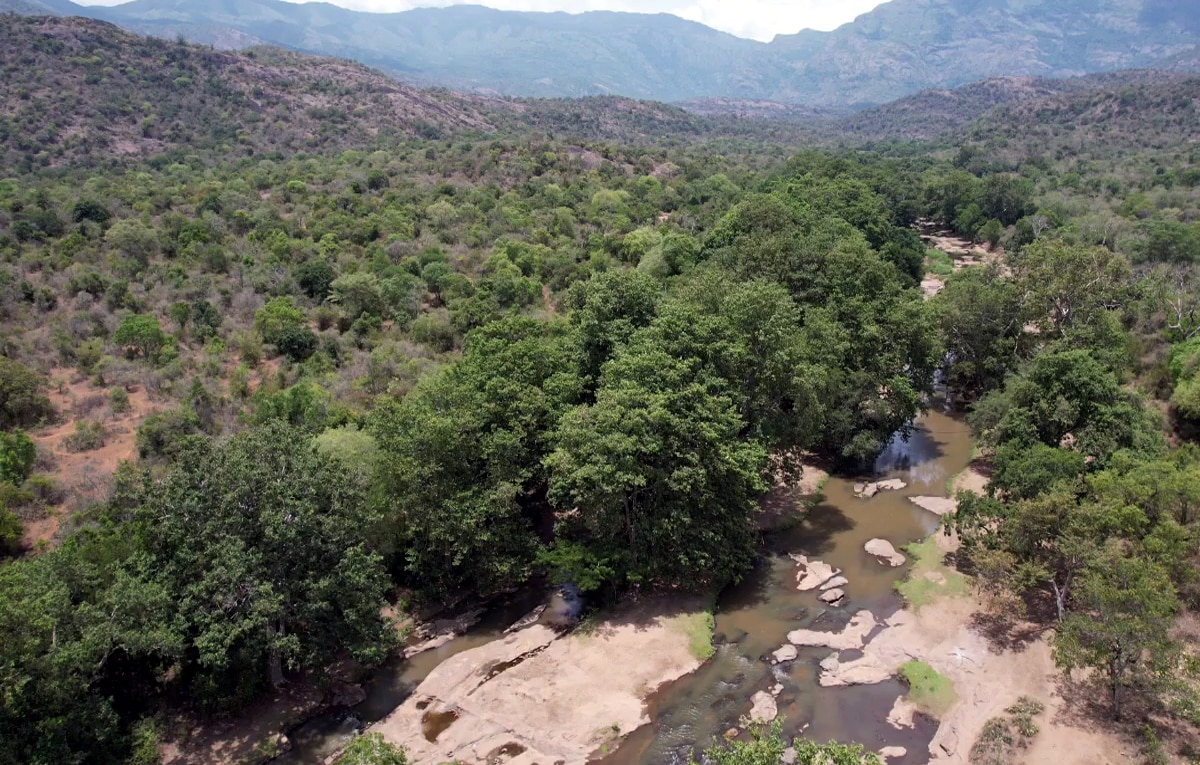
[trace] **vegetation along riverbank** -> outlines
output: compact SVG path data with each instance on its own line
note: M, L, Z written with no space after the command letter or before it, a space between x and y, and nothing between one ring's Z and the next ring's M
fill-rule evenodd
M0 765L204 763L628 763L925 762L1194 762L1200 749L1198 525L1200 521L1200 155L1194 118L1200 82L1180 72L1113 74L1053 88L1018 88L963 123L910 142L888 128L935 97L802 123L710 114L619 98L534 100L419 89L359 65L258 46L240 52L130 34L98 21L0 13ZM978 88L944 96L971 105Z

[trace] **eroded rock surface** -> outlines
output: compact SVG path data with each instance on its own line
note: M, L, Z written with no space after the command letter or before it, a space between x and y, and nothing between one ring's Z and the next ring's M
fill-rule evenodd
M954 499L945 497L920 496L918 497L910 497L909 500L917 506L939 516L943 516L957 512L957 503Z
M834 632L810 630L798 630L788 633L788 642L795 646L808 647L825 647L839 651L855 649L862 649L867 637L877 627L877 621L871 612L864 610L856 613L841 632Z
M886 540L880 539L872 539L865 544L864 548L868 554L881 558L893 567L898 567L902 565L906 562L905 556L897 551L893 545Z
M797 589L801 591L809 591L817 589L838 575L840 571L821 561L810 561L806 556L800 555L789 556L798 564L797 577Z

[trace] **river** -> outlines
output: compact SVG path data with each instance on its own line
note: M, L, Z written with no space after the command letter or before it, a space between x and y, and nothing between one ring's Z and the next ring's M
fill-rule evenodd
M864 608L883 618L902 606L894 588L907 570L883 565L863 550L865 542L876 537L890 540L897 547L924 538L938 527L938 518L910 503L908 496L945 495L948 480L969 465L971 452L969 428L960 420L933 411L921 416L909 440L896 437L875 463L875 477L903 479L909 486L900 492L882 492L868 501L854 496L854 480L835 477L826 482L823 500L798 527L768 536L764 554L752 574L720 595L716 617L717 652L699 671L659 691L648 703L653 723L634 733L611 755L603 760L604 765L657 765L686 762L693 746L702 747L738 725L754 693L783 685L777 702L786 735L861 743L874 750L897 744L910 752L905 759L890 761L890 765L914 765L928 761L927 747L937 728L932 720L920 720L914 730L896 730L885 721L896 699L906 691L898 681L848 688L823 688L818 685L819 661L830 653L828 649L801 649L799 660L782 666L770 663L770 654L785 644L788 631L804 628L839 630L852 614ZM796 565L787 554L800 553L838 567L849 581L846 601L836 608L823 605L815 593L796 590Z
M758 563L744 579L720 594L716 615L716 653L699 670L659 690L647 701L651 723L636 731L602 761L603 765L660 765L686 762L693 747L703 747L738 725L754 693L782 685L776 699L786 734L862 743L873 749L898 745L910 751L906 759L891 761L891 765L925 763L928 743L936 731L936 722L921 719L915 729L899 731L888 725L885 718L904 688L897 680L869 686L829 689L818 686L819 661L830 652L826 649L801 649L799 659L786 665L772 665L769 654L785 644L788 631L804 628L839 630L853 613L865 608L884 618L902 605L893 588L907 570L884 565L863 550L865 542L878 536L899 547L930 535L937 527L939 519L909 502L908 496L945 495L948 480L968 466L971 451L969 429L960 420L932 411L921 416L907 441L897 435L876 461L874 478L901 478L909 485L903 491L885 491L868 500L855 497L853 479L833 477L824 486L823 499L798 526L768 535ZM469 633L433 650L386 664L365 686L368 699L350 710L334 710L290 732L294 749L275 761L287 765L316 765L343 745L359 726L380 720L400 704L435 667L452 656L501 638L506 628L548 597L545 590L530 589L497 603ZM816 593L796 590L794 552L834 565L849 581L846 600L835 608L820 603ZM561 599L547 611L546 618L561 618Z

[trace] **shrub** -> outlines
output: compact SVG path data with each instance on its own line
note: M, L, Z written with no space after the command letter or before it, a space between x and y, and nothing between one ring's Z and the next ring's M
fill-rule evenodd
M256 312L254 323L255 328L267 343L276 344L284 330L294 327L302 326L305 322L305 315L295 304L291 296L276 297Z
M448 316L443 313L436 313L423 315L412 322L411 329L412 338L416 341L428 346L436 351L445 352L453 349L455 338L455 333Z
M29 427L53 416L53 409L48 398L42 394L44 378L25 365L12 359L0 355L0 419L0 428Z
M336 761L336 765L407 765L408 761L404 750L384 740L380 733L365 733L356 737L345 749L343 753Z
M144 459L152 457L163 457L170 458L178 454L180 443L185 437L199 433L200 422L196 414L186 409L173 409L149 416L137 430L137 444L140 456Z
M10 433L0 433L0 481L9 482L17 486L23 483L30 474L37 457L37 450L31 439L23 432L17 431Z
M86 420L80 420L76 422L75 431L66 438L65 445L69 451L76 452L93 451L103 447L108 434L103 425L98 422Z
M295 362L303 362L313 355L318 345L318 340L315 334L306 326L291 326L282 330L276 340L276 346L281 353Z
M23 525L20 519L10 510L6 507L0 507L0 552L7 554L16 553L24 533Z
M121 414L129 412L131 408L130 400L127 391L123 388L117 387L110 392L109 399L110 410L115 414Z
M155 360L168 339L156 317L144 314L134 314L124 318L113 336L114 344L124 349L127 355L132 358L138 355L150 360Z

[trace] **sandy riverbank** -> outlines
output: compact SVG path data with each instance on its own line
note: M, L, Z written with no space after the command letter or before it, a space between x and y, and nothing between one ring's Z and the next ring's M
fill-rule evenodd
M918 565L913 574L923 578L922 607L902 609L884 622L884 628L843 662L836 651L822 665L822 687L878 683L899 674L900 667L911 660L926 663L952 682L958 698L942 716L938 732L929 746L930 763L970 764L970 752L988 720L1001 715L1023 695L1043 702L1047 710L1036 720L1041 732L1017 762L1063 765L1112 765L1136 762L1137 746L1078 717L1062 698L1063 676L1054 665L1047 633L1030 624L1009 625L1000 635L989 629L985 606L953 579L958 575L937 560ZM845 634L831 634L825 644L844 650L849 637L854 649L864 639L850 625ZM938 533L934 538L941 557L957 549L957 539ZM903 725L905 718L911 719L912 707L901 702L894 711L893 724ZM799 636L806 645L818 642L810 632Z

